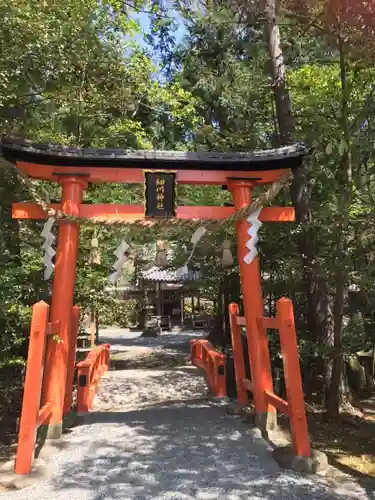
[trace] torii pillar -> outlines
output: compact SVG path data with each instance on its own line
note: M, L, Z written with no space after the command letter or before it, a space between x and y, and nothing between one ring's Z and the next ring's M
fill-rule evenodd
M69 353L69 348L75 349L75 346L70 346L71 340L71 326L73 301L76 272L76 263L78 250L79 228L78 224L72 221L66 220L59 222L58 237L55 270L53 284L51 312L50 322L60 321L59 340L49 339L47 346L44 374L44 381L41 406L52 400L52 413L47 423L46 436L50 439L57 439L61 437L62 431L63 412ZM80 215L80 206L83 197L83 193L88 184L84 177L73 176L59 177L58 181L62 188L62 195L61 210L66 214L76 216Z
M250 226L247 219L236 221L236 229L238 256L240 268L241 285L243 298L244 312L247 328L247 335L248 353L250 362L256 420L256 426L263 431L272 430L276 425L276 409L265 400L265 391L273 392L271 365L266 330L259 325L257 318L264 317L264 309L259 262L259 258L255 257L248 265L244 259L248 251L246 244L249 240L248 230ZM228 190L231 192L236 211L252 203L251 192L255 185L254 181L241 179L228 180Z

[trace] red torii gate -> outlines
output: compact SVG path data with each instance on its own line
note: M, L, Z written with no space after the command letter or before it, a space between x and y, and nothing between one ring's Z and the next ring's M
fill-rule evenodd
M174 172L176 184L222 185L227 187L233 196L234 207L208 206L177 206L175 212L176 219L224 219L252 202L252 191L255 186L271 184L283 175L300 166L306 151L301 144L273 150L248 153L189 153L85 149L35 144L13 139L3 139L1 147L4 157L30 178L58 182L62 187L62 199L60 204L51 204L50 208L61 210L64 214L90 219L96 217L121 219L125 221L147 219L143 205L102 204L90 205L82 204L84 192L90 183L144 183L145 172ZM73 366L68 366L69 354L73 348L69 334L72 314L79 232L79 224L73 220L59 220L59 225L55 272L53 282L50 323L60 322L59 336L62 342L49 342L47 348L41 405L52 400L52 411L47 422L49 438L61 437L65 394L70 398ZM258 256L248 264L243 260L248 252L246 245L250 238L248 232L250 226L247 220L238 220L236 224L237 244L252 377L255 409L258 427L265 429L274 420L275 410L264 395L272 390L272 381L270 360L266 332L256 326L257 318L263 316L263 300ZM269 207L261 210L259 220L265 222L291 222L295 220L294 207ZM13 208L13 219L46 219L46 213L37 203L14 203Z

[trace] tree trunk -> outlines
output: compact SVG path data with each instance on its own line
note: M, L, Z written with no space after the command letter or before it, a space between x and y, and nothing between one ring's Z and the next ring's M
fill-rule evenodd
M278 22L279 12L279 0L266 0L265 5L265 9L266 23L265 32L271 64L271 68L276 108L276 114L279 131L279 141L281 145L293 144L295 137L295 125L290 95L286 85L286 79L280 33Z
M99 342L99 334L100 330L99 325L99 316L98 309L95 309L95 333L96 343L98 346Z
M334 355L331 380L327 403L327 408L329 416L338 416L341 403L341 392L340 387L343 370L342 336L344 306L345 278L342 263L338 262L338 258L342 253L342 246L343 242L342 233L342 228L338 228L337 254L336 271L335 275L336 281L336 289L334 309Z
M337 197L338 201L337 206L336 241L335 283L336 285L334 311L334 356L331 381L327 406L329 416L337 416L340 410L340 406L351 399L347 384L342 383L345 376L343 369L343 321L345 301L345 292L347 285L347 255L346 251L349 222L349 212L352 196L352 160L350 146L350 135L348 111L349 93L343 40L339 26L338 35L338 45L340 56L341 90L341 124L344 144L341 157L341 166L338 176L339 191Z
M215 346L220 347L224 347L226 343L226 335L224 323L224 315L225 317L224 309L224 305L223 296L225 289L225 283L223 278L220 282L218 289L217 303L217 307L213 326L207 337L207 341L208 340Z
M312 215L310 207L310 200L307 177L304 165L295 171L290 190L291 198L296 211L296 220L301 229L296 241L302 261L304 280L306 285L307 320L310 333L313 341L323 345L332 338L332 314L329 301L327 287L324 281L320 279L321 271L314 262L316 254L316 239L315 230L312 224ZM279 0L266 0L265 7L266 24L265 32L270 58L277 117L279 129L279 141L280 145L292 144L295 140L295 125L290 95L286 83L286 77L278 22L279 12Z

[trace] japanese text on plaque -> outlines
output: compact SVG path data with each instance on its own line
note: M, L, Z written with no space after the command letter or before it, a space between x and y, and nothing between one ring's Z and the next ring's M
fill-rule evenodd
M165 180L161 178L157 178L156 183L156 189L157 209L163 210L162 209L164 208L165 192Z

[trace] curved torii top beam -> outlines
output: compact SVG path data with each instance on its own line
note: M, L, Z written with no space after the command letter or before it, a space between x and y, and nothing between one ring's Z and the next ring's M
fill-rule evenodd
M81 148L69 147L51 144L39 144L17 138L4 137L0 144L2 156L33 178L53 180L62 175L72 174L87 175L89 182L111 182L142 183L144 179L144 170L176 170L178 183L195 184L226 184L227 178L241 176L247 178L253 178L260 184L272 182L279 177L282 171L298 169L307 153L305 146L301 143L274 149L249 152L190 152Z

